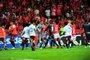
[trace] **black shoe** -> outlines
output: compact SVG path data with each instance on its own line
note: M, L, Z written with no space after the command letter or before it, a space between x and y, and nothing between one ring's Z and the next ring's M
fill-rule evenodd
M32 47L32 51L35 51L34 47L33 49Z

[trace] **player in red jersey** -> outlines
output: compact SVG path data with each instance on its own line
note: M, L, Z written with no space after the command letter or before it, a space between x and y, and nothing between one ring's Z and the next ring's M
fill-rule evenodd
M76 40L76 26L74 22L73 21L71 26L72 30L72 33L71 37L71 41L70 45L71 43L77 45L78 45L78 42Z
M4 45L4 49L7 50L6 39L5 41L7 34L5 28L5 26L1 26L3 27L0 27L0 41L2 41Z
M10 23L9 32L11 36L10 41L13 47L12 49L15 49L15 45L14 40L16 37L18 33L18 31L16 25L15 26L14 22L12 22Z
M54 22L53 21L54 27L53 31L54 35L54 39L57 44L57 48L62 45L60 43L60 38L59 31L60 33L59 29L59 25Z

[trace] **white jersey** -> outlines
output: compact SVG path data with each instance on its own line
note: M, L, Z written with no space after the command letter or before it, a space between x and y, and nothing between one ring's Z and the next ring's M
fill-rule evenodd
M45 10L46 16L50 16L50 10Z
M72 29L69 24L64 27L65 36L71 36L72 34Z
M22 37L27 38L29 38L29 27L24 27L24 28L22 32L23 36L22 34Z
M36 31L35 33L36 29L36 26L32 24L29 26L30 37L31 36L36 36Z

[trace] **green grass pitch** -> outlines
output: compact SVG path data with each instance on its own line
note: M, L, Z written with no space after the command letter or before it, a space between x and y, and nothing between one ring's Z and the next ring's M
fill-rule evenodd
M62 48L56 49L55 47L51 48L39 49L39 48L34 51L30 51L32 50L30 48L26 48L23 50L20 49L22 48L17 48L14 50L11 49L5 50L0 51L0 60L90 60L90 47L85 48L85 46L74 46L74 47L69 49L65 48L60 49Z

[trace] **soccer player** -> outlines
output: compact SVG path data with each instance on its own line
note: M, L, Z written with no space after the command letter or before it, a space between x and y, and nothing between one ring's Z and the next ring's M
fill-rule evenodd
M24 46L25 44L27 48L28 46L28 39L30 38L29 35L29 28L28 24L26 24L21 34L22 41L21 46L22 46L22 50L24 50Z
M71 41L71 45L73 42L73 44L78 45L78 42L76 40L76 26L74 22L73 21L71 27L72 29Z
M65 36L65 42L64 42L67 48L69 48L69 45L72 33L71 22L69 19L68 22L65 22L64 30L65 34L64 38Z
M14 40L18 34L17 26L13 23L15 22L10 22L9 32L11 36L10 41L13 47L12 49L15 49L15 44Z
M30 40L32 51L35 51L35 41L34 41L36 34L36 26L34 21L31 21L31 23L29 27L29 30Z
M6 33L5 26L1 26L3 27L0 27L0 41L2 41L4 45L4 49L7 50L7 47L5 39L6 39L7 34Z
M59 46L61 46L60 42L60 38L59 31L60 33L59 29L59 25L57 24L55 23L57 22L53 22L54 26L54 30L53 31L54 35L54 39L56 43L58 49Z
M44 25L43 21L39 22L39 24L37 26L38 35L39 39L40 47L42 46L42 32Z
M60 30L60 37L61 41L60 39L61 45L61 46L65 46L64 41L65 37L64 39L64 33L65 35L64 30L64 25L61 25Z
M49 35L49 39L48 40L50 40L50 48L52 48L52 43L54 42L56 44L53 38L53 22L51 21L47 23L45 29L44 29L47 33ZM47 40L47 43L45 43L45 48L48 42Z

